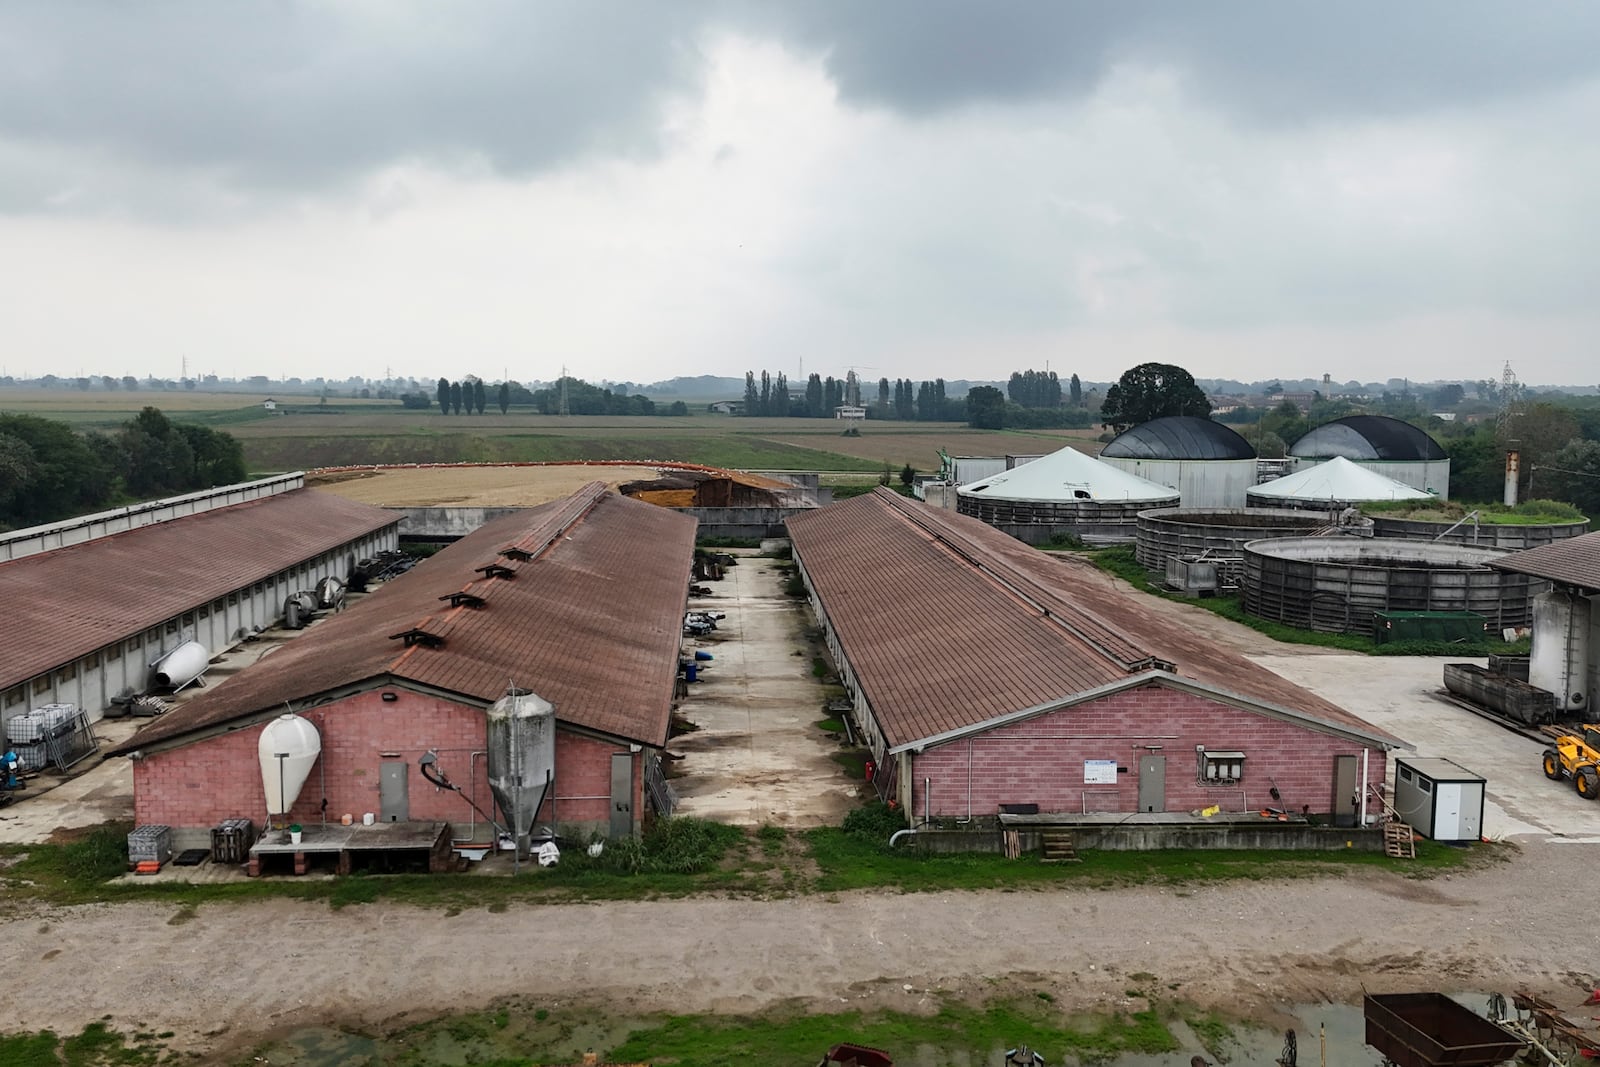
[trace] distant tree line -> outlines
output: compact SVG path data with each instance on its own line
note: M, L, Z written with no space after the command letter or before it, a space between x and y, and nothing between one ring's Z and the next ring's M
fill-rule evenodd
M65 423L30 415L0 415L0 528L21 527L54 521L112 506L122 501L153 498L238 482L247 476L241 447L231 435L204 426L172 422L155 407L146 407L113 434L94 432L81 434Z

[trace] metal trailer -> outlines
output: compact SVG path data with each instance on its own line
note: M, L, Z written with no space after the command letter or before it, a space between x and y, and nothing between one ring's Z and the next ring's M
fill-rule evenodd
M1366 1043L1381 1053L1387 1061L1399 1067L1487 1067L1509 1060L1527 1046L1525 1040L1438 992L1370 995L1363 998Z
M1401 819L1423 836L1439 842L1475 842L1481 840L1483 824L1485 779L1447 759L1405 757L1396 760L1396 775L1393 804Z
M1556 718L1555 697L1548 691L1534 686L1512 675L1488 670L1471 663L1451 663L1444 666L1443 681L1448 692L1530 727L1553 722Z

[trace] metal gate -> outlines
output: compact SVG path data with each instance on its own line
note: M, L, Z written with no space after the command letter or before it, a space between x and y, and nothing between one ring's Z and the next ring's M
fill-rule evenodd
M666 778L658 756L652 756L646 760L645 771L645 784L647 795L656 814L663 817L670 816L676 807L677 797Z
M1165 756L1145 755L1139 758L1138 797L1138 811L1143 812L1160 812L1165 810L1165 770L1166 760Z
M409 821L408 773L409 763L391 760L381 763L380 788L380 808L382 821L387 822Z

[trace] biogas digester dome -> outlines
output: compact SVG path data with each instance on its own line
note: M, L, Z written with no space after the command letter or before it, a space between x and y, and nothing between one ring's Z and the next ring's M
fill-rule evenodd
M1336 458L1343 458L1364 468L1443 499L1448 499L1450 461L1444 449L1426 432L1399 419L1373 415L1352 415L1328 422L1311 430L1294 442L1288 451L1297 471Z
M1343 457L1334 457L1326 462L1317 464L1287 476L1250 488L1246 493L1251 506L1327 510L1336 510L1366 502L1396 500L1430 500L1433 495L1361 466Z
M1149 508L1176 506L1179 496L1177 490L1129 473L1069 447L1022 465L957 488L957 511L975 517L1029 543L1042 543L1058 532L1102 540L1133 541L1138 512Z
M1178 490L1182 507L1241 508L1246 505L1246 492L1256 481L1256 450L1242 437L1230 428L1207 418L1191 416L1171 416L1152 420L1118 434L1100 453L1101 460L1125 472Z

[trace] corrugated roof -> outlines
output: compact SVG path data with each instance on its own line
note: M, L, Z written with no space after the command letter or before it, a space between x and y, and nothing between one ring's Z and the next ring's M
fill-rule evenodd
M1296 440L1288 455L1307 458L1328 458L1339 456L1356 460L1428 461L1448 458L1444 449L1426 432L1404 421L1387 416L1353 415L1334 420L1312 429Z
M1177 502L1179 495L1176 490L1137 476L1068 447L1022 465L958 487L958 496L980 495L987 498L1017 501L1066 501L1085 499L1100 501Z
M1600 531L1554 542L1535 548L1511 554L1490 564L1495 569L1529 575L1590 590L1600 590Z
M410 682L489 704L511 684L530 689L555 704L557 720L656 747L665 744L697 523L683 514L613 495L595 481L570 497L492 521L217 688L154 721L116 751L128 751L203 730L370 680ZM483 600L481 606L451 606L440 599L461 591Z
M1131 428L1116 436L1100 453L1102 457L1155 460L1254 460L1257 451L1232 428L1207 418L1192 416L1171 416L1155 419Z
M891 748L931 738L1174 666L1177 674L1212 690L1301 715L1334 728L1396 743L1390 735L1231 651L1220 648L1115 588L1087 561L1046 556L976 520L916 503L881 489L787 520L795 549Z
M299 489L171 520L0 563L0 603L4 603L6 639L0 642L0 690L72 661L398 521L398 514L316 490Z
M1246 497L1273 500L1318 501L1333 504L1389 500L1433 499L1433 495L1380 474L1342 457L1336 457L1287 476L1247 489Z

